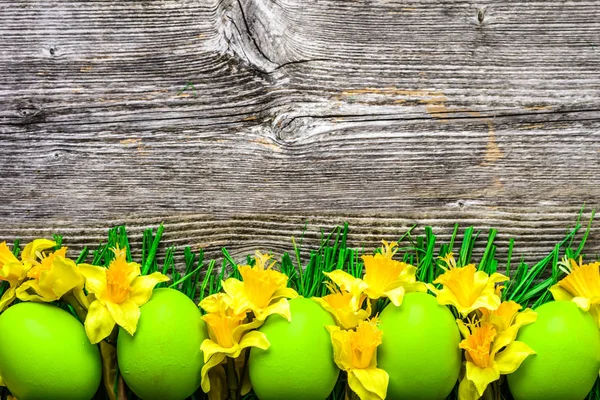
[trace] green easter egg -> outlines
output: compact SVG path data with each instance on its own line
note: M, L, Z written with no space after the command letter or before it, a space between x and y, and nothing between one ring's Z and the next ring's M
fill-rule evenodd
M383 332L382 343L378 349L378 367L389 373L388 399L435 400L445 399L451 392L458 378L461 366L461 352L458 346L461 340L460 334L454 317L447 307L439 305L435 297L424 293L407 293L400 307L389 304L380 314L380 328Z
M324 326L335 325L333 317L317 303L310 299L298 298L289 301L292 321L290 322L278 315L270 315L259 330L266 335L270 343L269 350L251 349L249 361L249 372L251 383L259 400L324 400L332 391L335 385L340 371L333 361L333 349L329 333Z
M199 388L203 363L203 356L200 349L202 343L208 336L205 324L201 318L201 314L196 304L181 292L171 289L155 289L150 300L140 308L141 314L134 337L120 328L117 344L117 355L120 371L129 388L139 397L144 400L184 400Z
M510 390L515 400L580 400L587 396L596 381L600 367L600 332L592 316L578 308L575 304L569 301L552 301L537 308L538 317L535 322L520 329L517 340L524 342L534 350L537 354L528 356L517 371L507 377Z
M101 381L101 361L98 348L90 343L83 326L76 318L60 308L47 304L27 302L14 305L0 315L0 375L13 395L20 400L82 400L91 399L97 390Z

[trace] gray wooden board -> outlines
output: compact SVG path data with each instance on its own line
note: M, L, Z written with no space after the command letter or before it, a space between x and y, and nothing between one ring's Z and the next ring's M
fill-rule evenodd
M306 246L317 245L320 229L328 230L346 220L351 226L350 244L371 249L383 238L395 239L413 224L430 225L446 241L454 223L500 229L498 257L505 255L509 236L516 238L515 253L532 262L551 250L573 224L583 202L588 211L600 205L600 3L588 1L328 0L68 1L0 1L0 240L28 239L57 232L65 235L65 243L75 250L100 242L109 226L126 222L136 245L144 228L166 222L165 243L207 248L207 257L218 257L221 246L227 246L236 260L258 248L280 253L291 248L290 236L299 237L307 220ZM600 232L593 229L587 254L600 253Z

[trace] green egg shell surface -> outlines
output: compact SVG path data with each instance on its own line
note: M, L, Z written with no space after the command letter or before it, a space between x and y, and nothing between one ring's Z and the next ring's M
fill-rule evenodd
M520 329L516 340L526 343L537 353L527 357L517 371L507 377L510 390L515 400L580 400L587 396L596 381L600 367L600 332L592 316L578 308L574 303L567 301L553 301L536 308L538 316L535 322Z
M124 330L120 328L117 344L117 355L120 371L129 388L139 397L144 400L183 400L195 392L200 385L203 356L200 349L203 340L208 337L205 323L201 318L201 314L196 304L181 292L171 289L162 288L154 290L150 300L140 308L140 317L135 335L131 336Z
M91 344L81 323L69 313L57 307L47 304L24 302L10 307L0 315L0 373L6 385L14 396L20 400L87 400L93 397L101 382L101 361L98 347Z
M431 400L444 399L449 395L458 379L461 366L461 353L458 346L461 338L455 319L447 307L439 305L436 298L425 293L407 293L404 298L401 306L397 307L390 303L380 314L380 328L383 332L382 343L378 348L378 366L389 373L389 382L387 399Z
M252 348L249 359L249 375L254 390L259 400L324 400L332 392L340 372L333 360L333 349L330 336L324 326L335 325L332 316L313 300L304 298L297 298L289 301L292 321L290 322L278 315L270 315L259 330L266 335L270 343L269 350Z

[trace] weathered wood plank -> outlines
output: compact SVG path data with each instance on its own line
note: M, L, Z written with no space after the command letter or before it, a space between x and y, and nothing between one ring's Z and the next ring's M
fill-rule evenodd
M317 230L350 220L353 244L372 247L382 238L398 236L414 223L433 225L446 238L454 222L501 229L499 254L505 253L508 236L517 237L517 250L532 260L551 249L573 222L582 203L598 208L600 192L600 8L595 1L441 1L229 0L132 2L104 1L0 1L0 215L0 239L28 238L59 231L75 249L97 243L110 225L126 222L137 241L142 229L166 220L167 243L207 247L212 258L224 244L239 258L259 246L279 252L290 249L289 236L298 236L305 220L312 222L307 243L316 244ZM600 241L594 229L589 253L600 253Z
M475 226L481 238L473 253L476 260L481 256L489 227L498 228L496 257L500 263L500 268L504 267L509 239L517 238L513 252L514 262L523 258L526 262L534 263L552 251L556 243L566 235L569 227L574 226L578 208L547 205L542 211L520 208L496 207L483 207L474 203L468 202L434 210L414 211L410 210L400 213L320 213L287 213L237 214L227 210L216 215L200 214L185 214L164 216L144 213L132 214L119 218L81 221L46 219L36 224L17 222L2 226L3 239L21 238L25 242L38 237L49 237L55 233L61 233L72 254L76 254L85 246L94 249L100 242L105 242L108 225L126 224L135 256L140 254L141 238L143 229L156 228L161 222L166 226L162 246L191 247L195 250L205 249L205 260L214 259L222 260L221 249L226 247L235 260L243 262L246 256L258 249L279 255L293 251L291 236L295 238L305 251L317 248L323 235L347 221L350 225L349 246L369 250L379 245L381 240L396 240L414 225L419 225L412 232L416 235L423 234L423 226L432 225L440 243L448 243L455 222L461 221L460 236L467 226ZM594 227L591 231L585 253L591 257L597 257L599 253L600 230ZM183 265L183 256L178 252L177 265ZM583 229L577 237L576 244L583 234ZM584 214L584 223L589 216L589 212Z

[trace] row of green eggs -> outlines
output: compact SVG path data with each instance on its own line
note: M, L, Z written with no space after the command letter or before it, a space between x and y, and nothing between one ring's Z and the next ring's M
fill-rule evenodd
M51 305L20 302L0 315L0 375L11 392L20 400L79 400L92 398L101 382L101 362L97 346L91 345L80 323L68 313ZM182 293L169 289L157 289L148 303L142 307L138 329L134 337L121 331L117 345L120 371L129 388L140 398L146 400L162 399L183 400L197 390L200 384L200 371L203 364L200 344L208 335L197 306ZM452 313L426 293L409 293L400 308L389 304L380 315L380 328L383 332L383 342L378 349L378 366L387 371L390 377L387 399L444 399L450 394L459 376L462 362L458 344L461 338ZM518 339L533 348L536 354L527 358L519 369L507 378L515 400L562 399L582 400L593 385L600 368L600 333L592 317L569 302L550 302L538 308L538 321L521 329ZM297 298L290 301L292 323L274 314L260 329L272 343L268 350L252 349L249 362L250 381L258 398L262 400L298 400L325 399L333 389L340 373L333 361L330 334L322 327L335 324L332 317L311 299Z

